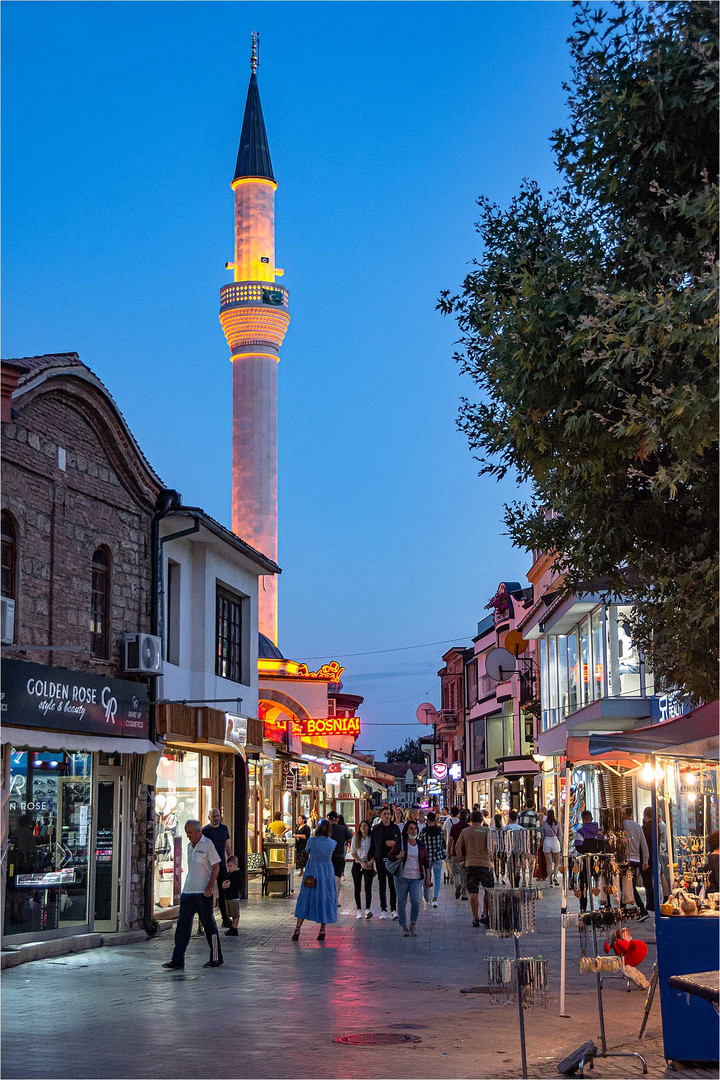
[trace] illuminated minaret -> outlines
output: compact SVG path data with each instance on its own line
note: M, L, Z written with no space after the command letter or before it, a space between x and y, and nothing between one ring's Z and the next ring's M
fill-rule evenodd
M274 178L257 83L258 35L253 33L250 80L233 182L235 219L234 263L225 264L227 269L234 269L234 283L221 288L220 321L230 349L233 368L232 530L271 559L277 561L277 477L278 473L277 424L277 369L280 348L289 323L288 291L274 282L284 272L275 266L274 227L274 198L277 185ZM259 630L277 645L277 579L268 575L260 587Z

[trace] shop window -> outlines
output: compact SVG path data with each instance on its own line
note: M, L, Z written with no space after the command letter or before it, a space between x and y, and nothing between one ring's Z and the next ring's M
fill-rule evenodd
M584 706L590 702L590 624L589 620L585 620L581 625L579 638L580 648L580 667L579 672L581 705Z
M604 693L605 667L605 654L603 646L602 618L602 609L598 608L592 613L591 622L592 650L592 668L590 681L592 690L592 696L594 700L600 699Z
M173 561L168 561L167 574L167 602L166 625L166 660L173 665L179 665L180 661L180 601L181 565Z
M548 680L547 641L545 637L542 637L539 642L540 662L540 682L541 698L542 730L547 730L552 724L549 711L549 684Z
M568 690L568 713L572 713L578 708L579 694L579 679L577 633L573 632L567 636L567 668Z
M218 588L216 608L216 675L237 682L242 682L242 601L237 597Z
M109 628L110 596L110 560L107 551L103 548L98 548L93 555L92 566L91 611L90 627L91 631L91 652L94 657L104 659L109 659L109 643L110 639Z
M158 910L178 905L187 870L187 843L184 827L188 820L196 819L202 821L199 795L200 781L200 755L189 752L168 750L160 759L157 770L155 804L155 847L154 852L155 866L154 881L155 905Z
M466 669L467 673L467 707L471 708L478 702L478 675L477 660L473 660L468 664Z
M481 719L472 722L471 727L471 753L472 767L473 771L478 772L486 769L485 734L485 720Z
M631 618L631 607L627 605L611 605L607 612L607 625L608 679L609 693L613 696L640 696L641 690L640 655L632 639Z
M1 596L16 600L17 582L17 535L15 523L8 512L3 511L1 516L2 521Z
M5 935L28 935L38 938L69 927L89 925L90 920L90 869L89 856L92 803L92 760L89 754L39 751L12 747L10 757L10 784L8 804L8 864L4 930Z
M564 635L558 635L557 641L558 659L558 718L559 722L564 721L568 713L568 638Z
M500 757L504 757L503 717L500 713L486 717L486 727L487 768L492 768Z

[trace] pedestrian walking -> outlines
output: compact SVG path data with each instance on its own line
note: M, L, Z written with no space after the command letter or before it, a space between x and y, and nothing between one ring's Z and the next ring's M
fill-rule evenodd
M392 849L387 857L391 862L398 859L403 860L403 867L396 879L399 922L403 935L417 937L417 921L419 915L423 884L427 890L430 885L430 871L427 850L420 839L417 822L409 821L405 826L402 837ZM407 903L410 898L410 925L407 924Z
M214 843L209 837L203 835L201 822L192 818L185 825L185 832L188 840L187 863L187 873L180 899L179 912L176 926L174 950L170 961L163 964L163 968L184 969L185 954L191 935L194 916L198 915L210 948L210 960L203 966L213 968L221 966L224 962L220 946L218 929L213 914L213 890L219 873L220 859Z
M459 822L459 807L456 805L452 805L449 816L446 816L442 824L445 837L446 849L449 845L449 836L452 826Z
M363 916L362 903L362 888L364 885L365 897L365 919L370 919L374 916L371 909L372 899L372 883L374 875L374 867L375 853L370 823L363 819L351 843L352 868L351 868L357 912L356 918L360 920Z
M494 887L494 877L488 844L489 831L484 824L481 812L475 810L471 816L470 827L462 831L456 843L456 852L464 865L472 915L472 925L477 928L482 924L488 927L487 906L487 891ZM483 891L483 915L479 916L479 889L482 885Z
M550 877L550 886L559 886L560 882L558 878L561 856L560 824L556 821L554 810L549 809L546 818L541 827L541 835L546 867L546 878Z
M387 919L387 890L389 886L390 898L391 919L397 919L396 902L396 890L394 877L388 874L384 862L389 852L400 838L401 834L397 824L391 821L390 808L384 805L381 810L379 823L373 827L372 834L381 909L380 920Z
M432 901L432 907L437 909L442 883L442 868L446 855L445 837L443 831L437 822L437 815L430 811L427 815L427 823L421 834L422 841L426 848L432 879L433 896ZM425 886L424 891L424 899L426 903L430 903L430 886Z
M647 870L649 865L649 852L644 832L639 824L632 818L633 810L632 805L625 805L624 810L625 815L623 826L628 844L628 865L632 875L632 885L634 900L640 912L637 919L638 922L647 920L650 916L637 888L637 877L639 872Z
M231 923L230 927L225 931L225 936L234 937L240 936L238 930L240 907L240 896L244 883L244 874L239 868L239 861L236 856L232 855L227 858L227 870L225 879L221 887L222 892L225 898L226 909Z
M336 847L332 857L333 868L336 880L336 898L337 906L340 907L340 891L345 869L345 857L348 846L352 838L351 832L335 811L331 811L327 816L330 823L330 837L336 841Z
M427 823L426 811L422 808L419 808L417 814L417 818L419 829L420 834L422 835Z
M220 810L214 807L209 813L208 818L209 824L204 827L202 831L204 836L208 837L213 843L220 859L220 864L217 881L218 906L220 911L223 928L228 928L231 924L225 904L225 895L222 888L227 872L227 858L232 852L228 827L222 821ZM198 927L198 932L202 933L202 927Z
M295 865L297 870L303 870L307 862L306 845L311 834L311 830L308 824L305 815L299 814L296 829L294 834L295 844Z
M401 832L403 831L405 820L405 814L403 808L400 806L395 806L393 810L393 821L398 827Z
M318 823L315 833L307 842L308 859L304 872L294 913L297 920L295 931L292 936L293 941L299 940L300 930L305 919L320 924L318 940L325 941L326 925L337 922L337 893L334 868L332 861L337 842L330 836L331 825L328 819L321 819Z
M460 860L455 856L455 847L458 839L462 832L469 827L469 815L467 810L463 809L459 811L458 821L450 828L447 851L450 858L452 875L455 886L455 899L468 900L465 877L464 868Z
M528 798L525 802L525 807L518 815L518 823L524 828L529 828L538 829L541 823L540 816L535 809L535 804L533 798Z
M599 826L593 819L592 814L589 810L583 810L581 816L582 823L573 836L576 851L581 855L598 853L603 850L604 838ZM586 912L588 903L588 890L590 886L590 878L588 873L587 860L581 860L581 867L579 875L578 886L580 893L580 906L581 912Z
M418 814L417 809L413 807L406 809L405 818L405 823L412 821L418 824L418 829L419 831Z

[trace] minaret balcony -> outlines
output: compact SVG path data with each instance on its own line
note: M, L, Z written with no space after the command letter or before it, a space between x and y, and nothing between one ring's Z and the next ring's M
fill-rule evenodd
M288 309L289 305L289 294L287 289L273 282L251 281L242 281L229 284L221 288L221 313L229 308L262 306L263 308Z

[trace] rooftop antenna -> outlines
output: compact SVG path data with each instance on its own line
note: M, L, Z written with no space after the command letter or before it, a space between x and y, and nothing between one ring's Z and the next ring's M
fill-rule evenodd
M252 32L251 35L252 44L251 59L250 63L251 67L251 72L255 74L258 67L258 58L259 32Z

